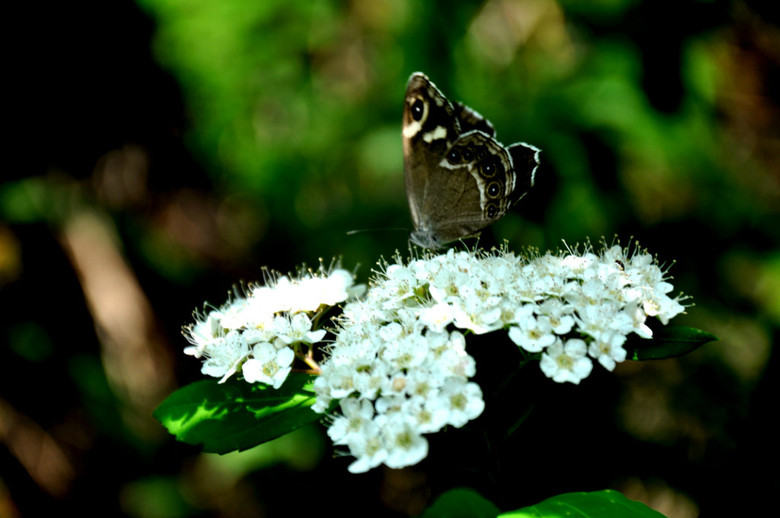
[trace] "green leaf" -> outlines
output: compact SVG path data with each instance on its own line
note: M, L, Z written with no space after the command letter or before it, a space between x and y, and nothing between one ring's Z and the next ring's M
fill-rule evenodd
M417 518L495 518L500 512L498 508L491 502L483 497L475 491L469 488L459 488L445 492L428 508Z
M694 328L678 326L662 327L654 330L652 339L644 339L637 337L633 337L626 342L625 347L630 359L638 361L670 358L689 353L707 343L719 339L713 335Z
M237 450L245 450L281 436L317 419L321 416L310 409L316 400L310 386L311 376L292 373L279 390L260 383L254 384L233 378L222 384L214 380L206 380L193 383L174 392L155 410L154 415L178 440L195 445L201 444L206 452L222 454Z
M583 492L563 494L545 500L538 504L499 515L499 518L556 518L569 517L592 518L664 518L662 514L641 503L628 499L619 492L611 490L606 490L595 492Z

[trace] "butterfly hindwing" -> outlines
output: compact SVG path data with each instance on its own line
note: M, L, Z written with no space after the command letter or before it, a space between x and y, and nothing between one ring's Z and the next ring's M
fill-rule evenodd
M527 194L530 189L534 184L535 176L540 163L540 149L527 143L515 143L506 148L511 157L516 174L516 184L513 203L518 201Z

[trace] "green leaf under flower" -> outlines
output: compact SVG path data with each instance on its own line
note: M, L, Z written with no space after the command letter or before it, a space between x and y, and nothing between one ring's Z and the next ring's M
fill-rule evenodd
M471 488L458 488L447 491L437 498L432 505L425 510L418 518L495 518L501 511L490 501Z
M716 336L695 328L680 326L654 328L652 339L644 339L637 337L633 337L626 342L625 347L628 358L638 361L663 359L680 356L689 353L707 343L718 340Z
M312 376L293 372L279 390L263 384L250 384L245 381L232 378L221 384L214 380L199 381L181 388L173 393L155 410L154 415L178 440L195 445L202 445L205 452L224 454L229 452L245 450L281 436L320 418L310 407L316 402L311 387Z
M642 503L631 500L617 491L607 490L592 492L579 492L557 495L534 505L503 513L491 502L471 488L457 488L444 493L417 518L559 518L565 516L575 516L585 518L664 518L662 514L648 507Z
M498 515L499 518L558 518L564 516L575 516L585 518L663 518L664 515L648 507L644 504L629 499L617 491L611 490L605 490L596 492L580 492L558 495L531 506Z

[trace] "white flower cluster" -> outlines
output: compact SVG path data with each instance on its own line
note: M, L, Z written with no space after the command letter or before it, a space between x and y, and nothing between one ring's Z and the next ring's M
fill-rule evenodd
M299 346L320 342L326 333L323 329L311 329L319 312L343 302L360 291L361 286L354 286L354 274L342 269L334 269L328 273L322 269L317 273L309 272L297 278L282 276L271 280L267 285L250 287L247 295L236 297L219 308L200 315L195 324L186 328L184 332L191 344L184 352L197 358L204 358L202 373L219 378L222 383L240 369L246 382L263 382L278 389L290 373L296 354L303 356Z
M417 318L414 310L398 308L385 318L379 318L366 312L369 306L358 303L345 307L344 320L330 357L314 384L318 399L313 410L324 412L333 398L340 400L341 415L334 417L328 433L334 444L347 446L351 454L358 459L348 467L351 472L363 472L383 463L394 469L417 463L427 455L428 443L423 434L436 432L448 425L459 427L480 415L485 406L478 384L467 381L476 371L475 361L465 352L465 338L459 331L436 331L429 329Z
M348 469L361 473L381 464L394 468L416 464L428 454L426 435L448 426L460 427L481 414L485 406L480 387L469 379L476 373L475 361L466 351L464 333L481 334L506 329L509 339L532 357L539 358L542 372L557 382L578 383L592 372L594 360L610 371L627 357L624 343L631 332L648 339L653 335L645 320L654 316L664 324L684 310L679 297L673 299L665 270L644 250L605 246L597 255L589 246L580 252L516 255L506 250L488 253L449 250L446 254L384 264L364 298L356 299L364 286L355 286L353 274L341 269L306 274L297 278L279 277L207 313L185 331L191 345L184 352L204 360L201 372L224 380L239 371L247 382L260 382L279 388L290 373L296 356L319 374L314 383L316 412L328 413L337 401L339 410L330 415L329 435L335 444L346 447L355 460ZM311 345L322 342L326 332L319 321L327 309L349 300L335 323L335 341L322 348L326 358L318 365Z
M672 289L663 271L648 253L614 246L595 255L589 248L582 253L552 254L527 258L503 250L495 254L450 251L442 255L385 265L363 300L346 304L333 343L314 386L318 398L313 410L325 413L333 400L339 400L340 413L333 416L328 432L335 444L346 446L356 459L348 469L359 473L383 463L394 468L415 464L427 455L428 444L423 434L436 432L448 424L459 427L480 415L484 407L480 387L467 380L475 374L475 362L466 352L462 330L480 334L507 328L510 340L529 353L540 354L542 371L555 381L577 383L590 374L594 359L610 371L627 356L623 344L630 332L648 338L653 334L644 321L651 315L665 323L684 309L678 300L667 295Z

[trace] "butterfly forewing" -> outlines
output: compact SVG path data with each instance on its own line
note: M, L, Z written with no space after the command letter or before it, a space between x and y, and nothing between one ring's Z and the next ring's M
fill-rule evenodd
M460 123L461 131L465 133L472 130L479 130L491 137L495 137L495 131L493 125L480 114L469 107L457 101L454 105L454 109L455 115Z
M441 158L450 144L460 133L459 123L453 112L453 106L423 74L412 74L407 84L403 120L403 142L406 191L412 217L415 227L419 228L435 197L435 181L431 181L431 174L436 171Z

